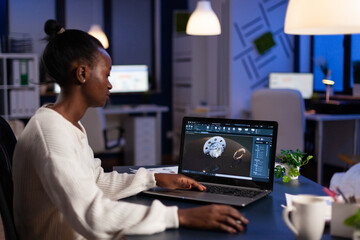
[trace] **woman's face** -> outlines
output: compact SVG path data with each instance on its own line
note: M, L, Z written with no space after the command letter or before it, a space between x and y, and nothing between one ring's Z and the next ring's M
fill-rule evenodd
M101 107L105 105L106 101L109 101L110 90L112 86L108 79L109 75L110 75L111 65L112 64L111 59L107 52L103 49L99 48L98 55L98 59L93 65L90 69L89 74L84 85L84 94L87 101L89 107Z

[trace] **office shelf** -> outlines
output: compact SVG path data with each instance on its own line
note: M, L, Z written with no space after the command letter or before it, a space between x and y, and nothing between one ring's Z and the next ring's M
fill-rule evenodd
M173 156L177 157L179 153L180 140L182 120L184 116L213 117L227 117L229 106L228 97L228 89L229 81L227 77L223 77L220 73L226 73L222 64L217 60L219 56L217 54L213 55L207 53L206 48L211 48L215 44L212 39L201 38L187 35L184 33L180 33L173 31L172 65L173 67L172 85L173 95L172 99L173 119L173 130L171 134L173 142Z
M4 53L6 54L0 54L0 115L6 119L29 118L34 114L40 103L39 94L39 71L38 56L35 54Z

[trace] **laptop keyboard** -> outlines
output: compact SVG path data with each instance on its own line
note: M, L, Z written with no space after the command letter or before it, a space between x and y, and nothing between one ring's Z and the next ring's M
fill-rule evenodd
M227 195L234 196L238 196L242 197L253 198L262 192L252 190L242 189L238 189L227 187L202 184L207 187L206 192L217 194Z

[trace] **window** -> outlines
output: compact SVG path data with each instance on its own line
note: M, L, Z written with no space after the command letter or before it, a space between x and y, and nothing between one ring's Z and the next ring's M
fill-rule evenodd
M350 79L350 85L352 89L353 83L353 67L352 63L355 61L360 61L360 35L358 34L354 35L352 35L351 40L351 59L350 72L351 70Z
M343 87L344 80L344 46L343 48L344 36L342 35L328 35L324 36L313 36L313 61L314 83L314 91L325 91L325 85L321 82L325 77L319 66L318 62L326 61L328 67L331 71L330 79L335 81L334 88L334 92L344 92L344 85ZM358 55L360 60L360 52ZM359 40L360 43L360 37Z

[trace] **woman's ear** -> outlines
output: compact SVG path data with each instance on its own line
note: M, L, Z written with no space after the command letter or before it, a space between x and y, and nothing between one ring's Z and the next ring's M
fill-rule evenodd
M87 75L88 77L89 72L88 72L89 70L88 66L84 65L79 65L76 69L76 77L79 84L84 84L86 81Z

